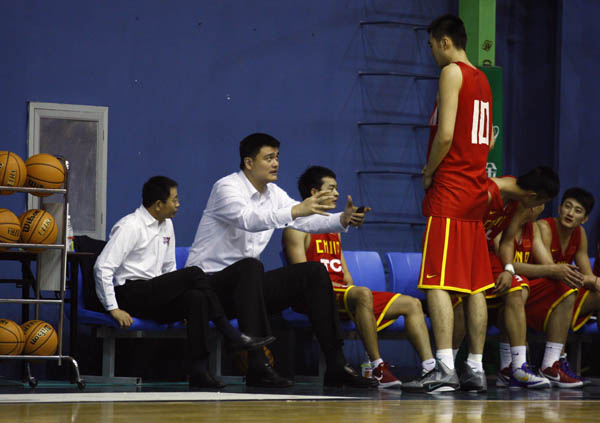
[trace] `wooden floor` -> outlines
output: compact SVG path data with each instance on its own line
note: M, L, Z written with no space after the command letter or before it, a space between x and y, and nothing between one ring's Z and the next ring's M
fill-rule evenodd
M371 422L449 423L460 422L470 423L512 422L591 422L600 420L600 402L575 400L563 401L483 401L440 399L431 401L407 400L395 401L391 400L303 401L228 401L202 402L72 403L50 404L12 404L0 405L0 422L19 422L36 423L59 422L135 422L153 423L186 422L314 422L322 423Z

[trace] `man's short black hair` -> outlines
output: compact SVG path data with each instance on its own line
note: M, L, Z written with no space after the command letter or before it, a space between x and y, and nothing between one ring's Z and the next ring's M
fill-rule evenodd
M264 146L268 146L276 148L279 148L280 142L276 139L270 135L263 133L254 133L244 138L240 143L239 149L240 153L240 169L245 169L244 158L249 157L255 159L260 150Z
M305 170L298 180L298 188L300 192L302 199L305 199L311 196L311 189L316 188L314 189L320 190L323 184L322 178L328 177L336 179L336 174L331 170L327 168L320 166L311 166Z
M539 196L545 198L552 199L559 193L560 187L560 183L559 178L552 168L544 166L539 166L522 175L517 178L517 185L524 190L534 191Z
M457 16L450 14L446 14L437 18L428 26L427 31L435 40L440 41L445 36L449 37L456 48L466 50L467 37L465 27L463 21Z
M143 185L142 198L144 207L150 207L157 201L167 202L171 194L171 188L178 186L177 182L165 176L153 176Z
M589 192L581 188L577 187L571 187L565 191L562 197L561 201L561 205L569 198L573 199L580 203L584 207L585 211L585 216L588 216L592 210L595 202L593 195Z

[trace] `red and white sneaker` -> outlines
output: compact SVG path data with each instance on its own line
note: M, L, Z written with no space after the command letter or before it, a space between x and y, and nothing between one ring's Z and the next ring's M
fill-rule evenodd
M496 381L496 386L498 387L502 387L504 388L509 387L512 371L512 364L509 365L509 366L502 369L498 373Z
M378 388L398 388L402 385L401 381L396 378L392 373L389 368L388 364L386 362L380 363L377 367L373 369L372 373L372 377L379 382Z
M554 362L553 366L538 370L541 375L549 379L552 385L561 388L578 388L583 386L583 380L571 370L569 362L566 359L562 358L559 360Z

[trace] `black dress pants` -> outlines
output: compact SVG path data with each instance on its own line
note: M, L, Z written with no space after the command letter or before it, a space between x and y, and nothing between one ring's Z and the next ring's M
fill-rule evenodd
M127 281L125 285L115 287L115 293L119 308L136 317L152 319L160 323L169 323L185 319L187 320L187 337L192 359L205 359L209 352L207 344L208 320L224 314L223 310L216 296L207 282L205 274L198 267L190 267L161 275L153 279Z

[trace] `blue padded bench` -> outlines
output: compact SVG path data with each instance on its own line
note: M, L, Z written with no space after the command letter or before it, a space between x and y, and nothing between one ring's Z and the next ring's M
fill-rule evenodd
M187 335L184 322L182 321L169 324L161 324L149 319L143 319L132 316L133 324L127 329L120 328L117 322L107 313L92 310L85 308L83 280L80 269L78 280L77 299L77 323L94 327L96 336L102 340L102 373L100 377L92 376L85 376L86 381L132 383L141 384L141 378L115 377L115 347L117 338L185 338ZM211 347L210 362L211 368L217 376L221 376L221 359L222 345L221 338L215 332L210 334L216 338L214 342L210 342ZM176 261L178 270L183 268L189 252L189 247L176 247ZM237 319L231 323L237 325Z

